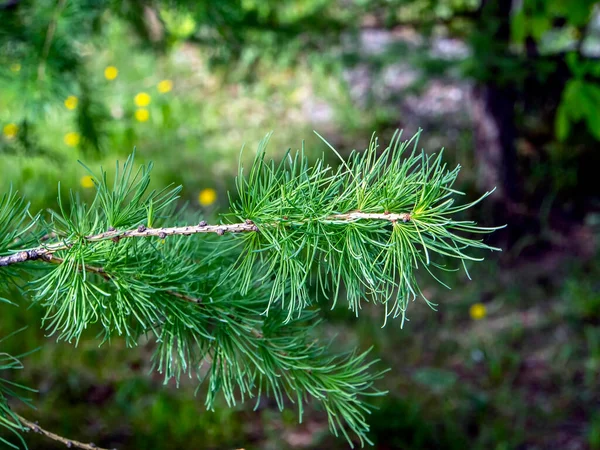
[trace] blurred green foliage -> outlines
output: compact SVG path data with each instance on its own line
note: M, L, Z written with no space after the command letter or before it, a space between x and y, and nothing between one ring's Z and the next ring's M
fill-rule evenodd
M78 48L77 77L66 78L60 73L48 71L46 77L48 88L37 80L37 52L30 49L25 57L11 50L11 40L0 47L3 71L0 100L0 123L4 132L0 140L0 163L11 178L3 177L0 183L3 189L12 183L34 202L34 208L53 205L56 197L56 181L60 179L64 188L77 186L84 173L74 162L78 157L84 157L96 168L100 165L111 167L115 158L125 156L136 146L141 161L163 160L157 170L157 184L180 183L187 187L183 197L196 204L199 190L206 187L216 188L222 201L233 179L241 146L247 142L250 148L271 129L284 128L289 132L274 135L273 143L283 151L290 142L300 145L302 138L314 143L318 140L311 132L311 125L302 112L313 94L335 99L341 110L350 102L339 80L323 75L325 69L309 70L305 63L293 71L263 54L258 64L242 59L233 71L214 67L211 51L200 53L183 43L173 44L177 49L164 55L141 47L141 42L131 39L132 26L114 12L105 10L103 15L93 18L101 22L102 33L88 42L66 39L71 46ZM241 81L249 72L260 78L260 83L231 85L228 80ZM90 16L81 17L73 13L63 19L76 28L79 21L93 20ZM29 20L48 24L40 16L45 9L34 9ZM135 104L138 93L147 93L149 104L142 107ZM53 47L53 59L63 58L63 52ZM39 99L23 96L22 92L39 93ZM16 19L4 16L2 23L13 23ZM147 116L136 116L140 110L147 111ZM106 69L115 71L106 78ZM68 3L64 11L75 7ZM244 158L252 158L247 151ZM222 41L220 47L228 48Z
M588 130L596 139L600 140L600 119L597 113L597 106L600 101L600 85L595 81L587 78L592 77L596 80L600 79L600 62L592 61L581 61L576 53L569 53L566 60L573 77L567 83L559 106L556 115L556 132L559 139L563 141L571 134L572 124L582 121L586 124Z

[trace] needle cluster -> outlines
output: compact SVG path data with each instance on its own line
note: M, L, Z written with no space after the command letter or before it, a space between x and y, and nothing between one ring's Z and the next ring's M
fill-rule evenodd
M468 253L470 249L497 250L472 236L489 233L497 229L477 226L474 222L458 219L457 215L487 197L490 193L471 203L457 204L455 198L465 194L453 189L460 167L449 170L442 159L442 152L430 155L417 151L418 134L408 141L400 141L401 133L396 133L388 147L381 151L375 138L365 152L354 152L336 168L327 165L321 160L310 166L302 151L289 155L278 165L265 159L266 138L262 143L248 176L244 176L242 167L237 180L238 200L232 206L232 214L237 220L249 219L259 227L260 233L238 235L244 245L235 270L240 279L240 288L243 293L255 281L253 270L258 265L262 267L262 279L273 283L268 307L278 302L288 312L287 321L310 304L309 286L312 281L319 293L330 299L333 308L340 298L346 299L349 308L358 315L362 301L369 300L383 305L385 319L399 317L404 322L408 303L418 297L425 298L415 279L415 272L420 266L435 277L434 269L455 270L444 264L450 259L458 260L466 271L466 261L481 261L482 257Z

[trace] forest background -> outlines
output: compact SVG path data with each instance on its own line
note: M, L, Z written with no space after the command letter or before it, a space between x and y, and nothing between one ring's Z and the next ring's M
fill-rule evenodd
M482 225L509 225L486 240L504 251L471 268L472 281L460 273L446 276L452 291L423 276L423 289L438 311L416 301L403 329L393 322L382 329L380 316L367 308L359 318L342 308L322 313L328 324L326 333L352 349L374 348L382 368L392 368L377 385L390 394L373 400L378 408L369 419L376 449L446 448L451 449L600 449L600 270L596 244L600 227L599 166L600 114L600 1L472 0L136 1L3 0L0 9L0 193L13 186L31 202L33 211L57 206L58 185L65 195L71 188L92 199L93 182L78 160L95 170L122 161L135 149L138 163L154 161L153 186L182 184L181 199L213 221L226 211L240 157L250 161L261 137L273 130L268 155L276 160L303 142L311 159L324 153L333 165L337 159L312 130L325 137L342 155L367 147L373 131L386 143L396 129L403 129L405 139L423 129L419 144L427 153L443 150L449 165L462 165L458 184L472 199L495 187L495 194L469 214ZM17 355L41 347L27 357L15 380L40 390L32 396L38 411L28 415L55 432L108 447L131 448L347 448L347 443L330 435L322 410L309 408L301 425L292 408L282 413L268 403L255 412L251 403L207 412L192 383L164 386L159 374L148 374L150 343L131 350L118 340L100 348L94 339L82 340L77 347L45 338L39 327L42 312L35 308L1 306L0 337L26 326L17 336L1 342L0 351ZM30 448L62 448L38 435L27 436Z

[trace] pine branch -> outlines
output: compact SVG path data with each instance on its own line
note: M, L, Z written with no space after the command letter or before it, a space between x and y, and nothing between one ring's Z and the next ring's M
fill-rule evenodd
M242 245L237 264L231 266L230 274L239 277L241 293L245 293L254 281L255 267L262 267L264 274L260 280L272 280L272 289L267 312L276 301L288 310L287 321L310 304L307 288L310 274L316 271L316 285L323 296L332 297L334 306L344 285L350 308L358 313L362 299L370 299L385 306L385 318L401 316L404 321L409 300L424 296L416 282L415 271L422 266L435 278L432 268L447 270L440 262L434 262L433 256L458 259L466 270L466 261L482 260L465 252L467 248L499 250L464 235L493 232L496 228L477 227L474 222L455 220L452 216L470 208L490 193L471 203L456 207L451 197L461 193L452 188L460 169L447 170L441 159L441 154L428 156L416 152L417 137L402 143L398 134L380 155L376 138L363 154L354 153L336 170L319 161L311 168L302 152L288 156L280 166L264 162L264 151L267 141L263 141L247 178L241 169L237 180L239 201L232 204L231 223L208 225L203 221L197 225L154 227L155 216L175 202L179 188L146 194L151 166L140 169L134 176L132 157L126 162L120 176L118 168L114 186L110 189L104 171L95 180L98 195L88 209L72 194L70 211L66 211L59 197L60 213L53 213L52 222L43 234L56 236L56 241L0 257L0 267L40 259L50 259L51 255L63 252L77 258L71 264L86 266L84 259L97 257L99 247L110 257L105 241L119 242L127 238L169 237L211 233L238 235ZM82 279L79 294L95 296ZM414 141L415 149L407 158L403 154Z
M241 168L236 180L237 197L221 224L184 220L174 210L180 187L149 190L151 165L133 170L133 154L117 171L111 184L105 171L93 175L97 195L89 205L72 192L68 202L58 196L58 211L32 217L23 201L11 192L0 199L0 282L10 283L46 311L42 323L48 334L77 343L89 327L98 326L104 343L120 335L131 348L144 336L157 342L152 364L168 381L185 375L207 383L205 406L211 410L220 394L231 404L267 394L275 398L281 410L287 401L295 403L301 418L305 403L312 399L326 410L332 432L342 434L352 443L351 430L360 443L368 442L367 397L382 394L372 384L383 372L372 372L374 361L367 361L367 353L338 355L318 340L318 317L307 289L311 285L335 306L341 296L358 315L362 300L382 304L386 318L405 315L408 302L422 295L415 274L421 266L435 278L434 269L449 270L444 261L456 259L467 269L466 263L483 259L469 250L498 250L471 236L495 231L455 217L484 199L456 206L454 197L463 194L452 187L460 169L447 170L440 156L416 152L416 138L402 143L398 134L382 152L375 138L365 153L354 152L335 169L318 160L311 166L302 152L288 153L281 165L264 161L267 140L262 141L257 157L247 173ZM31 280L24 287L19 271ZM414 143L415 149L406 155L408 147Z
M63 444L68 448L76 447L87 450L110 450L99 447L92 443L84 443L71 439L66 438L46 430L42 428L36 423L30 421L15 413L16 418L28 429L39 434L43 435L48 438Z
M200 233L215 233L220 236L226 233L259 232L259 228L250 220L243 223L215 225L208 225L203 222L198 225L173 227L151 228L141 225L135 229L122 231L118 230L111 230L98 234L86 236L82 239L89 242L96 242L104 240L110 240L116 242L123 238L156 237L163 239L169 236L178 235L187 236ZM6 256L0 257L0 266L6 266L40 259L51 260L54 253L71 248L75 244L65 241L38 247ZM357 211L343 214L331 215L324 219L325 223L344 222L353 222L359 220L379 220L388 221L393 223L399 221L406 222L410 220L410 213L395 214L388 213L362 213Z
M466 262L483 260L467 253L467 249L499 250L471 237L476 234L490 233L498 228L479 227L474 222L455 219L456 215L472 207L492 193L487 192L477 201L457 206L453 197L464 194L452 187L457 178L460 166L450 171L442 161L442 153L429 155L416 151L419 133L410 140L402 142L398 132L382 152L375 137L365 152L354 152L336 169L325 165L321 159L311 167L302 151L288 155L279 166L264 160L268 137L261 142L258 155L246 176L241 168L236 181L239 200L233 203L231 215L237 219L253 220L262 233L238 235L244 248L232 273L239 275L242 293L253 281L253 267L260 264L264 269L263 279L274 280L269 306L278 303L288 311L287 320L308 306L311 300L307 290L310 275L315 272L317 290L336 305L343 285L350 309L358 314L362 301L369 299L385 307L385 319L400 316L403 324L409 301L421 297L433 307L423 294L416 281L415 272L421 266L436 279L432 269L453 270L446 267L444 259L457 259L467 271ZM350 216L366 214L371 218L389 220L331 221L332 214L344 216L351 212ZM282 217L281 226L261 228L263 224L272 224Z

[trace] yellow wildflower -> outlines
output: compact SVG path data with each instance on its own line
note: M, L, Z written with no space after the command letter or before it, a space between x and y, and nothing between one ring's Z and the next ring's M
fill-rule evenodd
M135 119L140 122L144 122L148 120L149 118L149 111L146 109L142 108L135 110Z
M64 102L65 107L70 110L72 110L76 109L78 103L78 99L76 96L70 95L72 96L68 96L66 100Z
M104 71L104 75L107 80L113 80L117 78L118 74L118 70L116 67L112 66L107 66Z
M151 98L149 94L145 92L140 92L135 96L134 101L137 107L144 107L149 105L151 101Z
M173 86L173 84L171 80L163 80L158 83L157 88L160 93L166 93L171 91Z
M5 125L3 129L3 133L4 135L7 139L11 139L15 138L18 132L18 127L17 125L13 123L8 123L10 124Z
M93 188L94 186L94 180L92 176L88 175L84 176L80 179L80 185L84 188Z
M80 134L77 132L70 132L64 135L64 143L68 146L73 147L77 146L80 142Z
M202 190L199 194L198 199L199 203L203 206L208 206L212 204L216 201L217 195L216 191L211 188L207 188Z
M20 72L21 68L21 64L19 63L15 63L11 65L10 68L11 71L16 73Z
M470 317L474 320L479 320L485 318L486 314L487 314L487 310L485 305L481 303L476 303L470 306L469 313Z

